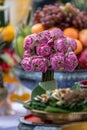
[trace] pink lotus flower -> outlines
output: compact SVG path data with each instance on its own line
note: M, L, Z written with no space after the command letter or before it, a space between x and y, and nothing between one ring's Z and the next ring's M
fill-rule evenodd
M24 69L26 71L33 71L33 69L31 65L31 63L30 56L29 58L25 58L21 61L21 65Z
M38 55L42 56L47 57L51 55L52 51L50 46L46 44L39 44L36 49L37 55Z
M64 66L65 70L71 72L75 69L78 64L78 61L76 55L75 56L74 52L68 52L70 53L66 54L64 61Z
M27 58L31 55L30 54L27 50L25 52L24 50L23 58Z
M32 34L25 38L25 46L24 44L25 50L22 62L21 63L22 67L27 71L34 71L45 72L50 69L58 70L65 69L67 71L71 72L75 69L78 64L78 61L76 56L73 51L75 50L77 46L76 45L76 41L71 38L64 37L63 32L59 29L55 29L50 31L46 30L37 34Z
M46 31L43 31L37 34L37 43L42 44L47 44L47 43L51 38L50 32L48 30L44 30Z
M48 62L46 58L41 57L37 56L38 57L33 57L31 64L32 68L33 66L33 71L44 72L46 72L48 67Z
M64 68L64 54L62 53L58 53L54 54L51 58L50 61L52 68L52 69L56 70L60 70Z
M30 53L30 49L33 49L35 45L36 39L36 34L32 34L28 36L27 36L24 41L24 47L26 51L27 49Z
M71 51L75 51L77 47L76 41L74 39L67 37L66 36L66 41L68 46L68 50Z
M51 38L51 40L49 40L47 44L53 49L54 47L54 42Z
M66 39L65 38L61 38L59 39L54 42L54 46L55 50L61 52L66 53L68 49L67 42L66 44Z
M55 30L51 30L50 33L53 40L53 41L58 39L59 38L65 37L64 36L62 30L58 29L53 29Z

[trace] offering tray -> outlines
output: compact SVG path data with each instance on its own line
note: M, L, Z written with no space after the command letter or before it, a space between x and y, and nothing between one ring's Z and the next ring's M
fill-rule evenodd
M24 129L29 130L38 130L36 129L40 130L44 129L42 130L63 130L61 129L65 127L63 126L66 126L70 124L74 124L74 123L68 122L68 121L65 123L60 124L62 123L59 124L58 123L56 124L51 122L53 121L49 121L44 119L44 122L43 119L40 118L31 114L28 115L23 117L20 117L20 123L18 128L20 129L18 130L26 130ZM83 124L87 122L82 121L80 122L75 122L76 125L76 123L83 123Z
M80 112L66 113L52 113L43 111L35 110L31 110L32 115L33 115L42 119L43 120L48 120L55 124L64 124L73 122L86 121L87 121L87 112Z

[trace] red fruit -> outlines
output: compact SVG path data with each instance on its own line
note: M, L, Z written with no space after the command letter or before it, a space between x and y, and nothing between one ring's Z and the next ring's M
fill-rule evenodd
M79 64L80 67L84 69L87 69L87 48L85 48L81 53L78 58Z

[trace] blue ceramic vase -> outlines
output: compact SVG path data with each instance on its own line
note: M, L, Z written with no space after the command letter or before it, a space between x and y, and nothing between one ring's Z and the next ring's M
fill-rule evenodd
M71 87L75 84L74 83L79 81L86 80L87 78L87 70L75 70L75 71L70 73L65 71L58 71L54 72L54 79L57 80L58 87L61 88ZM32 89L42 80L42 73L38 72L26 72L20 67L22 66L15 66L14 68L14 72L16 76L23 84Z

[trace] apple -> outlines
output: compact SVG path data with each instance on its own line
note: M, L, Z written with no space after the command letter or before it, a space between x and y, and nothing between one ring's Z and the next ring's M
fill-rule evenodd
M86 69L87 69L87 48L85 48L80 54L78 57L79 65L81 68Z
M79 39L82 43L84 47L87 47L87 29L82 29L79 33Z

